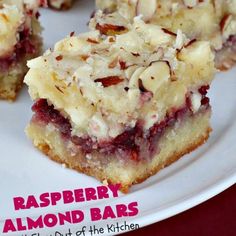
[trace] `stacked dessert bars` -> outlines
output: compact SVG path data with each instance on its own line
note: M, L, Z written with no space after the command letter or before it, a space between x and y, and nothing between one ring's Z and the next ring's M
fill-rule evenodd
M27 71L26 61L39 55L42 45L42 41L40 36L41 28L38 21L39 14L38 12L38 8L41 3L38 1L14 0L2 0L0 3L0 29L1 27L0 36L0 99L15 100L17 94L23 83L24 76Z
M97 0L97 6L106 13L117 12L129 21L132 22L135 16L142 15L145 22L157 24L175 33L180 29L191 39L210 41L212 47L216 53L216 67L221 70L225 70L231 68L234 64L236 60L236 0L153 0L131 0Z

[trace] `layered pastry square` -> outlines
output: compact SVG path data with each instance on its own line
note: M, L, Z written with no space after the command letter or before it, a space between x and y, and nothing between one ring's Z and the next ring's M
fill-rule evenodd
M27 70L26 61L39 55L42 43L41 37L40 36L41 28L38 21L39 14L38 9L40 2L35 0L31 1L21 0L2 0L0 3L0 99L14 100L23 83L23 78Z
M48 4L51 8L59 10L66 10L70 8L71 8L72 4L73 4L73 0L48 0Z
M180 29L191 39L204 40L210 41L212 46L216 52L216 67L222 70L228 69L232 67L236 60L236 0L209 0L205 1L193 0L131 0L97 0L97 6L106 13L110 13L116 11L131 22L135 16L142 15L144 21L159 25L175 33Z
M215 73L214 64L214 56L209 42L203 41L189 40L180 30L175 34L159 26L145 23L138 16L131 25L117 13L109 15L103 15L99 12L89 25L95 30L76 36L72 34L56 44L53 50L49 50L42 56L28 62L29 70L24 82L29 86L29 93L35 102L32 108L34 113L31 121L26 130L27 134L37 148L47 155L53 160L65 164L69 167L108 183L121 183L123 193L127 192L130 186L143 181L154 174L162 168L170 164L199 146L207 140L211 130L209 121L211 110L207 93Z

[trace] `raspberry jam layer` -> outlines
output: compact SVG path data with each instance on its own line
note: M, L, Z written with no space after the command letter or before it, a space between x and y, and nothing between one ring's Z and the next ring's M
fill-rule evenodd
M104 155L114 155L129 158L135 161L139 161L143 159L152 158L158 151L158 142L165 132L167 128L173 127L178 122L184 120L184 117L193 116L192 107L190 96L186 96L186 100L185 105L178 109L172 109L161 122L155 123L148 131L144 131L142 121L137 122L136 127L128 129L115 138L105 142L99 142L93 141L91 137L82 137L72 136L71 131L72 128L69 120L61 115L60 112L54 109L53 105L49 105L45 99L40 99L36 101L32 108L35 114L34 115L32 121L38 123L45 125L50 124L54 125L59 131L63 139L70 141L75 145L79 147L83 152L85 154L96 152L102 153ZM198 92L202 95L201 106L200 110L207 110L209 107L209 99L206 95L209 87L208 85L200 88Z

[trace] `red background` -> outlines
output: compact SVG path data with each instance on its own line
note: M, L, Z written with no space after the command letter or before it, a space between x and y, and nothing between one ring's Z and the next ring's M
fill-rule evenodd
M222 193L207 201L185 212L165 220L144 228L140 229L140 230L124 234L122 235L131 236L194 236L236 236L236 184L230 188Z

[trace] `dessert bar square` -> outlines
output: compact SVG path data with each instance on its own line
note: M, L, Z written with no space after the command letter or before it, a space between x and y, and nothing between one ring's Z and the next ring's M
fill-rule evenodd
M15 100L17 93L22 86L24 76L27 71L26 61L39 55L42 43L41 36L40 38L41 28L38 21L39 14L38 9L40 3L37 1L29 1L17 0L13 1L9 0L0 1L0 48L0 99Z
M190 40L179 30L176 35L154 24L147 24L138 17L130 24L126 20L116 13L107 15L98 12L90 23L91 31L77 36L72 35L57 43L53 50L49 50L42 56L28 62L29 70L24 82L29 86L29 93L35 102L32 109L34 113L31 121L26 130L27 134L35 146L55 161L109 183L121 183L123 192L127 192L130 186L143 181L158 171L196 148L207 140L211 130L209 122L211 110L207 93L215 73L214 62L214 55L209 42Z
M127 0L97 0L97 6L106 13L117 11L124 17L130 21L132 21L135 16L142 15L145 22L147 22L160 25L165 28L175 33L180 29L191 39L204 40L210 41L212 46L216 52L216 66L218 69L225 70L231 68L234 64L236 60L236 0L225 0L227 1L217 0L202 1L192 0L151 0L147 2L146 0L135 0L131 1Z

